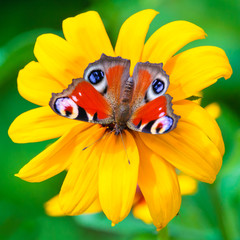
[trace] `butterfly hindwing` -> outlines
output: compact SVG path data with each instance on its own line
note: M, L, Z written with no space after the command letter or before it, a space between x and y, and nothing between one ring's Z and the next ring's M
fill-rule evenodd
M141 132L155 134L162 134L168 132L174 128L175 128L178 118L173 112L171 106L171 97L168 95L163 95L149 102L148 102L137 109L131 117L127 124L130 129Z
M109 104L105 98L88 82L83 79L74 79L72 84L65 90L61 93L54 93L50 101L50 107L58 114L65 117L78 120L90 122L101 123L107 123L112 121L112 117L111 108Z

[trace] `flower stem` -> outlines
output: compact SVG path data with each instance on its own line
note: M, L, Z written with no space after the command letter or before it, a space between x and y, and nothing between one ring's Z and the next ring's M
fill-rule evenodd
M222 204L220 199L219 194L216 187L216 184L213 184L209 186L210 192L210 194L215 211L218 221L219 229L221 233L224 240L231 240L227 232L228 232L226 228L225 221L225 217L224 212L222 208Z
M167 225L166 227L159 231L158 234L157 240L169 240L170 238L169 237Z

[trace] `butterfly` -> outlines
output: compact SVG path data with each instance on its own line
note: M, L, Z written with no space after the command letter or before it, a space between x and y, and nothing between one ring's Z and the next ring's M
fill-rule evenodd
M62 116L72 119L94 123L101 124L111 129L117 135L127 128L136 131L154 134L162 134L170 131L176 127L179 117L173 113L172 105L171 101L172 97L166 93L169 85L169 77L162 68L162 64L155 64L147 62L138 62L135 67L132 76L130 76L130 60L124 59L120 57L110 57L102 54L100 59L88 65L84 72L83 78L74 79L67 89L60 93L53 93L49 104L53 111Z

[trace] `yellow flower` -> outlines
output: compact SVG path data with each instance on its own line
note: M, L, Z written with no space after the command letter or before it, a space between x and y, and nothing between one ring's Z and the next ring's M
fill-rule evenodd
M94 10L63 21L63 31L65 39L52 34L45 34L40 36L35 44L34 53L39 62L30 62L18 75L18 90L23 97L41 107L29 111L17 117L10 127L9 135L13 141L18 143L35 142L60 137L56 142L34 158L20 170L17 176L29 182L37 182L45 180L64 170L69 169L59 195L59 201L62 211L69 215L76 215L84 212L95 203L99 203L106 216L115 224L124 219L131 210L137 186L138 185L147 203L154 225L159 229L163 228L179 211L181 200L180 190L175 168L201 181L212 183L215 179L221 165L224 152L224 145L219 127L215 121L207 112L196 103L186 99L212 84L222 77L226 79L231 76L232 70L224 51L216 47L207 46L194 48L175 55L182 47L192 41L205 38L204 30L193 24L185 21L175 21L161 27L145 42L145 37L152 19L156 16L157 12L153 10L144 10L133 15L125 21L120 30L115 49L113 49L102 22L98 14ZM125 130L123 136L124 148L120 137L110 133L100 140L106 129L101 125L82 122L61 117L54 113L48 105L52 93L60 92L64 89L76 78L82 77L84 69L91 63L100 58L103 53L109 56L120 56L131 61L131 73L137 62L163 63L163 68L170 77L170 83L167 93L173 97L173 105L174 113L181 117L175 129L168 133L160 135L156 135L141 133ZM96 141L94 145L83 151L82 149ZM130 163L126 160L126 150Z
M133 204L132 210L133 214L136 218L140 219L146 223L147 224L151 224L153 221L149 211L148 206L139 188L136 192ZM178 178L181 195L192 195L196 193L197 191L197 181L191 177L186 175L187 174L179 173ZM59 201L59 194L48 201L46 202L45 207L46 212L49 216L53 216L55 217L60 216L64 216L64 214L60 206ZM215 119L219 117L221 111L219 105L216 103L212 103L205 107L206 111ZM100 203L99 204L98 198L84 213L84 214L88 214L97 213L101 211L102 211ZM201 97L196 101L200 104ZM202 96L201 92L197 95Z

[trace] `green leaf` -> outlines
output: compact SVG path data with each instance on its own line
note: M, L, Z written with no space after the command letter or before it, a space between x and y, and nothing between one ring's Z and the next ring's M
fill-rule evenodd
M197 96L193 95L193 96L186 98L188 100L193 101L203 98L201 96Z
M80 215L75 217L76 221L82 226L84 226L95 230L99 230L107 232L119 234L124 235L128 235L146 233L156 233L156 227L151 224L146 224L140 220L135 218L134 218L132 214L129 214L129 216L121 222L117 224L113 227L111 225L111 221L107 219L107 218L103 213L100 213L96 214L92 214Z

